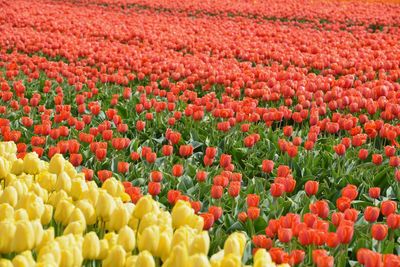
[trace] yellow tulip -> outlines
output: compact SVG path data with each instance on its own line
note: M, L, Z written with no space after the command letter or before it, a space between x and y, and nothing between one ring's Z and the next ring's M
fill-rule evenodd
M126 253L123 247L119 245L117 245L110 249L108 256L103 260L103 262L102 266L105 267L124 267L125 263L126 255Z
M224 247L224 251L225 255L232 254L238 255L241 257L243 256L246 240L245 235L242 233L237 232L230 235L225 242Z
M13 207L16 207L18 200L18 193L15 187L11 186L9 186L5 188L1 194L0 199L0 203L7 203Z
M75 168L69 161L65 161L64 170L68 175L69 177L74 178L77 176L77 172Z
M123 205L119 205L119 206L115 208L110 218L110 220L107 224L107 229L113 231L119 231L123 226L127 225L129 219L129 215L127 210L126 209Z
M85 217L83 213L80 209L75 207L75 208L71 214L69 218L69 223L74 222L78 222L82 223L86 225L86 221Z
M29 217L30 220L40 219L42 216L45 210L45 207L42 199L32 194L32 197L30 197L30 201L25 208L27 210Z
M115 208L115 204L114 200L110 194L103 190L101 190L99 194L98 199L96 206L96 215L99 217L104 221L109 221L112 214Z
M40 243L36 245L36 250L39 251L45 246L51 242L54 241L55 236L54 229L55 228L51 227L47 229L43 232L43 235Z
M254 267L270 267L273 265L274 265L271 257L269 253L264 249L258 249L254 256Z
M24 171L24 161L21 159L16 159L12 164L11 170L10 170L12 174L19 175Z
M71 185L72 187L70 176L65 172L61 172L58 176L55 187L56 192L57 191L64 190L65 192L69 194L71 190Z
M25 173L34 175L39 173L41 168L41 162L38 156L35 152L33 152L25 155L23 162L24 170Z
M6 259L0 259L0 267L13 267L13 264L10 260Z
M199 254L195 254L195 255L190 256L189 261L191 263L190 267L211 267L211 265L206 255Z
M185 226L178 229L174 232L172 241L171 246L173 247L179 244L179 243L183 243L187 248L191 242L192 243L193 237L194 239L194 233L193 229L192 229L187 226Z
M189 255L198 254L202 254L207 255L209 250L210 244L210 239L207 231L204 231L194 237L193 241L189 244Z
M179 200L175 205L172 210L171 214L172 218L172 223L174 228L178 228L184 225L188 224L189 221L194 214L194 210L191 207L189 203L185 201Z
M55 221L59 223L62 223L62 225L67 225L70 217L75 208L73 204L67 200L64 199L60 201L56 207L54 217Z
M95 224L97 220L95 210L92 204L87 200L80 200L75 203L75 206L79 209L80 209L84 216L87 225L91 225Z
M31 253L31 251L26 251L18 255L13 258L12 263L14 267L31 267L36 266L36 262L35 262Z
M42 188L38 183L33 183L30 188L31 192L35 194L36 196L40 198L46 203L48 200L48 196L49 194L47 190Z
M158 248L159 243L160 239L160 234L159 227L155 225L146 228L142 233L138 235L138 247L140 251L142 251L146 250L153 254L155 254Z
M40 186L50 192L54 191L57 180L57 174L45 171L46 172L42 172L38 175L37 180Z
M225 255L221 263L221 267L241 267L242 265L241 261L241 257L239 255L231 254Z
M44 206L44 211L41 218L41 224L44 225L48 225L51 221L53 214L53 206L46 204Z
M71 251L67 249L63 249L61 250L60 267L72 267L74 262L74 260L73 256L72 251Z
M74 221L70 223L69 223L65 229L64 230L63 235L73 234L76 235L82 235L86 228L86 224L83 222L78 221Z
M29 220L29 216L26 210L21 208L21 209L16 210L14 213L14 220L19 221L27 221Z
M89 233L85 235L83 242L82 249L82 254L84 259L88 259L92 260L97 259L100 253L100 241L96 233L94 232L89 232Z
M144 229L153 225L157 224L158 222L157 214L153 213L147 213L149 214L145 214L140 221L140 224L138 229L139 233L142 233Z
M49 163L49 172L53 173L58 175L59 174L64 171L64 168L65 160L61 154L55 154L51 159Z
M0 179L2 179L6 178L6 177L10 171L11 165L10 167L10 162L6 159L4 157L0 156Z
M102 189L106 190L111 196L116 197L118 192L118 181L113 177L111 177L104 182L102 186Z
M125 263L125 267L136 267L136 264L138 256L136 255L130 255L132 256L128 256Z
M53 207L57 207L58 203L62 200L64 199L68 199L69 197L67 193L63 190L61 190L55 193L53 193L49 196L48 203L49 204L53 206Z
M189 266L189 258L186 246L184 244L180 243L180 244L176 246L172 249L171 253L168 258L163 265L163 267L178 267Z
M103 260L107 257L109 250L109 244L107 240L103 239L101 239L99 245L100 243L100 251L98 256L97 259L102 260Z
M194 214L188 219L187 225L194 229L195 229L199 232L203 230L204 222L204 221L201 217Z
M5 254L9 253L13 251L13 248L12 243L15 235L16 227L15 223L13 221L9 220L3 220L5 221L0 221L0 254Z
M35 242L34 243L34 247L38 246L42 241L44 235L44 231L39 219L35 219L37 220L31 221L31 224L33 229Z
M14 217L14 211L13 207L10 204L6 203L2 203L4 204L0 204L0 221L2 221L8 219L13 219Z
M107 240L108 244L110 248L114 247L117 243L118 235L114 232L108 232L108 233L104 235L104 239Z
M28 221L23 220L15 223L15 235L13 241L13 249L14 251L19 253L26 250L31 250L33 247L35 243L35 237L34 230L30 222Z
M57 267L60 263L61 259L61 249L59 243L54 240L47 243L47 244L40 248L37 258L37 262L52 262L56 263Z
M122 246L126 252L130 252L131 251L135 248L136 242L135 237L135 233L132 229L127 226L124 226L119 230L118 235L117 244Z
M155 256L161 257L161 258L164 262L168 257L170 253L171 247L172 235L173 234L166 231L160 234L160 238L159 243Z
M72 246L71 252L73 256L73 266L82 266L83 261L82 250L82 244L78 245L77 245L73 247Z
M91 204L91 205L95 206L97 203L99 194L99 190L95 188L89 188L88 190L82 193L80 199L83 200L88 200Z
M146 214L151 213L155 207L155 205L154 201L151 196L148 195L141 198L140 198L135 207L133 215L139 219L143 219L141 218Z
M155 267L155 262L153 257L150 252L146 251L141 251L143 252L140 252L137 258L136 265L136 266L145 267Z
M87 185L84 180L78 178L74 178L73 180L72 178L71 191L72 192L70 192L73 199L76 200L80 199L80 197L84 192L88 191L88 189Z

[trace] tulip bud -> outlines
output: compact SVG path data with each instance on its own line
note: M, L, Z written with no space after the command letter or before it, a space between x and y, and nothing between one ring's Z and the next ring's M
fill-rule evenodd
M6 177L10 171L11 168L10 163L9 161L1 156L0 157L0 179L2 179L6 178Z
M150 195L140 198L139 200L136 204L135 209L133 213L134 216L140 219L146 214L152 212L155 208L156 204ZM158 213L158 209L157 212L155 213Z
M73 234L76 235L82 235L86 228L86 226L85 222L78 221L74 221L70 223L69 223L65 229L64 230L63 235Z
M58 176L55 187L56 192L57 191L64 190L65 192L70 193L71 189L71 180L69 176L66 172L61 172Z
M170 253L172 240L172 231L170 232L165 231L160 234L160 237L158 247L156 253L153 254L156 256L162 257L161 258L164 263L168 257Z
M201 233L195 236L189 247L189 255L200 254L202 254L207 255L209 250L210 244L210 239L207 231L202 231Z
M41 249L42 248L54 240L55 232L54 234L54 229L52 226L44 231L43 232L42 238L39 244L36 245L36 251L40 251Z
M0 267L12 267L14 266L12 262L10 260L6 259L0 259Z
M87 200L80 200L75 203L76 208L80 209L84 216L87 225L91 225L95 224L97 219L96 216L95 210L91 203Z
M117 244L121 246L125 249L126 252L130 252L135 248L136 242L135 237L135 233L132 229L127 226L124 226L119 230L118 235Z
M136 265L134 266L147 267L155 267L155 262L153 257L150 252L146 251L141 251L138 256L136 261Z
M180 243L180 244L176 246L172 249L171 253L166 261L164 262L163 267L164 267L165 264L165 267L184 266L188 266L189 264L189 258L186 246L184 244Z
M82 246L82 254L84 259L88 259L92 260L97 259L100 253L100 241L98 237L95 232L89 232L89 233L85 235Z
M154 225L153 225L144 229L144 230L138 237L138 247L140 251L142 251L146 250L153 254L155 254L159 244L160 236L160 231L158 226Z
M28 221L19 221L15 223L15 236L13 240L13 250L18 253L19 253L26 250L31 250L33 247L35 243L35 239L34 230L30 222Z
M41 244L44 235L44 231L39 219L32 221L31 222L31 223L33 230L35 238L35 242L34 247L36 247Z
M119 231L123 226L127 225L129 219L129 215L128 212L123 205L120 205L116 208L115 208L111 216L110 220L107 224L107 229L113 231Z
M39 173L41 168L41 162L37 154L33 152L25 155L23 162L24 162L24 171L25 173L34 175Z
M10 171L12 174L19 175L24 171L24 163L22 159L16 159L12 164L11 170Z
M60 201L56 207L55 213L54 216L55 221L64 224L62 225L67 225L70 217L75 208L73 204L72 204L68 201L64 199Z
M88 187L85 181L85 180L80 179L78 178L74 178L71 183L71 195L74 200L78 200L84 192L88 190Z
M102 266L105 267L124 267L125 263L126 253L122 246L118 245L110 249L108 256L103 260L103 262Z
M194 214L194 212L189 203L181 200L179 200L175 205L173 208L171 213L173 226L174 228L178 228L184 225L186 225Z
M241 267L241 257L238 255L230 253L230 254L224 256L221 263L221 267Z
M51 159L49 163L49 172L53 173L58 175L59 174L64 171L64 166L65 160L61 154L55 154Z
M258 249L254 256L254 267L260 267L272 265L272 259L269 253L264 249Z
M230 235L225 242L224 247L224 251L225 255L227 255L231 253L237 255L243 256L244 249L246 241L245 235L242 233L237 232Z
M109 250L109 245L107 240L103 239L101 239L99 245L100 243L100 251L98 256L97 259L102 260L103 260L107 257Z
M12 245L16 229L16 225L13 221L5 220L4 221L0 221L0 237L1 235L0 242L0 254L5 254L9 253L13 251L13 247Z
M192 267L211 267L211 265L206 255L199 254L195 254L195 255L190 256L189 260L190 264L189 266Z
M21 267L32 266L36 266L36 263L32 256L31 251L26 251L18 255L13 258L12 263L14 267Z
M57 180L57 176L56 174L45 171L46 172L41 172L38 176L37 180L40 186L50 192L54 191L56 184Z
M13 219L14 217L14 210L12 206L11 206L7 203L2 203L4 204L0 204L0 221L2 221L8 219Z
M18 199L18 194L16 189L12 186L7 186L1 193L0 199L0 203L7 203L13 207L16 207Z
M46 204L44 206L44 212L43 212L40 220L42 225L48 225L51 221L53 214L53 206Z
M109 221L112 214L115 208L115 204L114 200L110 194L103 190L101 190L99 194L98 200L96 206L96 215L102 219L104 221Z

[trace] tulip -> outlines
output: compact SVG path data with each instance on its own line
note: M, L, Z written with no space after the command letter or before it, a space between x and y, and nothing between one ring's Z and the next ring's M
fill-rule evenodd
M372 223L376 221L378 219L380 211L379 208L370 206L367 206L364 212L364 218L367 222Z
M85 236L83 240L82 249L82 254L84 259L88 259L92 260L97 259L100 253L100 241L98 237L95 232L90 232L85 235Z
M5 188L3 192L0 192L0 203L6 203L13 207L16 207L18 199L18 193L14 186L9 186Z
M232 254L225 255L221 262L221 267L240 267L242 266L241 261L241 257L238 255L234 254L230 253Z
M319 182L315 181L307 181L305 184L305 191L308 196L314 195L318 192Z
M24 171L25 173L34 175L39 173L42 166L41 162L37 154L35 153L29 153L25 155L24 160Z
M0 254L4 254L12 252L14 248L13 247L13 242L16 231L16 225L13 221L3 220L5 221L0 221L0 237L1 235L0 242Z
M27 250L31 250L33 247L35 243L35 237L34 230L31 223L28 221L17 221L15 225L15 234L12 244L13 242L13 250L18 253Z
M387 200L386 201L382 201L381 206L381 213L386 217L391 214L396 212L397 208L397 203L395 201Z
M228 255L232 253L232 254L242 256L243 254L246 241L245 235L243 233L239 233L237 232L230 235L225 242L224 247L224 251L225 255Z
M184 201L179 200L175 205L171 213L173 226L174 228L178 228L188 223L190 219L190 217L194 215L194 212L189 203Z
M145 214L156 211L155 210L155 205L156 205L154 201L151 197L149 194L149 196L141 197L137 203L133 213L135 217L139 218L140 220Z
M102 265L102 266L107 267L124 267L126 258L126 253L124 249L121 245L116 245L110 250L106 258L103 260Z
M144 251L146 250L153 254L155 254L158 248L160 240L160 230L158 226L157 225L153 225L144 229L142 233L138 235L138 245L139 251Z
M189 258L187 249L185 245L181 243L180 243L173 248L167 260L164 262L163 267L185 266L188 266L189 264Z
M388 231L388 227L386 225L382 224L374 224L371 229L371 233L373 238L376 240L381 241L386 238Z
M211 267L210 263L206 255L196 254L191 256L190 256L189 260L190 264L189 267Z
M103 190L101 190L99 194L97 203L95 208L96 214L99 217L104 221L109 221L112 214L115 208L115 204L114 200L110 194Z
M149 253L151 252L145 251L141 251L143 252L140 252L136 260L136 266L147 267L155 267L155 262L153 256Z
M123 247L126 252L130 252L134 249L136 244L135 233L130 227L126 226L124 226L119 230L118 235L117 244Z
M51 159L49 165L49 172L53 173L58 175L59 174L64 171L64 166L65 160L61 154L55 154Z
M189 255L200 254L202 254L207 255L209 250L210 244L210 239L207 231L202 231L199 235L195 236L189 247Z

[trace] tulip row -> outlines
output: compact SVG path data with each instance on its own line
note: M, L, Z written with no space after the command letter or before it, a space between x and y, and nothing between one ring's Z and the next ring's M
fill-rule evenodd
M122 183L112 178L107 180L99 189L94 182L85 182L83 173L77 173L71 164L58 153L48 163L40 160L35 153L28 153L23 160L16 157L17 146L11 142L0 142L1 176L4 182L0 192L0 233L1 237L0 248L0 266L82 266L101 261L103 266L163 266L167 267L180 266L242 266L242 258L246 244L246 236L242 233L233 233L226 241L223 250L208 259L210 240L209 233L203 230L203 219L195 213L188 202L178 201L170 213L161 209L159 204L149 196L142 197L135 205L129 202ZM254 256L254 266L275 266L266 250L261 250Z

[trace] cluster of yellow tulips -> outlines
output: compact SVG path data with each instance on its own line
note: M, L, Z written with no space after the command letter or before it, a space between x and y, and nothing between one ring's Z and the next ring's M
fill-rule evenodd
M134 205L126 193L122 184L114 178L107 179L100 189L94 181L86 182L83 173L78 173L73 166L60 155L55 155L49 162L41 161L35 153L28 153L23 160L16 157L16 145L11 142L0 142L0 266L92 266L96 265L119 267L127 266L148 267L156 266L175 267L200 267L204 266L221 267L228 267L242 266L242 259L247 237L242 233L234 233L226 240L223 250L208 258L210 239L208 232L203 231L203 219L195 214L189 203L179 200L170 213L161 209L159 204L149 196L144 196ZM258 250L254 257L254 267L275 266L266 250Z

